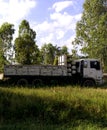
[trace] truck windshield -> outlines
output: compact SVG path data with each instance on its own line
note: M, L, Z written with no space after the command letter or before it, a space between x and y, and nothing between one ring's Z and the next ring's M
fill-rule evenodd
M96 69L96 70L100 70L100 62L98 61L90 61L90 67Z

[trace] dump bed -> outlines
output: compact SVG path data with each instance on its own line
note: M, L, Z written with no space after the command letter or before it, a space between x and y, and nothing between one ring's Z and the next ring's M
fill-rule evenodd
M21 75L26 76L67 76L67 67L63 65L63 66L58 65L60 66L45 65L5 65L4 68L4 75L5 77L14 76L23 76Z

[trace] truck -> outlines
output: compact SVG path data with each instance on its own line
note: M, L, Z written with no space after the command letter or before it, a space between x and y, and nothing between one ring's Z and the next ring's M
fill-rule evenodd
M79 84L82 86L88 86L101 85L103 82L103 74L101 64L99 60L97 59L88 59L88 58L72 60L72 56L68 55L69 56L63 55L58 57L58 65L4 65L4 72L3 77L6 79L11 79L11 81L14 81L14 84L21 85L33 85L35 86L45 84L66 84L64 83L71 84Z

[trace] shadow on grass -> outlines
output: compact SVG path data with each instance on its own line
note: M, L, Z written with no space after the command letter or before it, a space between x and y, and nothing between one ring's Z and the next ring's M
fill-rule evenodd
M52 124L57 125L70 124L74 127L78 126L80 122L89 122L93 124L98 125L102 128L107 127L107 109L103 110L103 108L101 108L102 110L98 112L96 109L96 105L91 107L91 102L84 99L79 101L80 100L74 101L76 100L69 101L69 103L66 102L66 100L60 100L56 98L51 98L47 96L39 96L35 94L29 95L25 95L27 94L13 92L8 90L9 91L3 90L5 89L0 89L0 123L3 124L6 122L14 123L15 122L24 122L31 121L36 122L42 124ZM90 111L89 109L90 107Z

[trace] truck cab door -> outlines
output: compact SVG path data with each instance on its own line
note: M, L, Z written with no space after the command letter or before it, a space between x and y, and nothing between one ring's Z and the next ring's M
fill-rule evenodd
M93 61L84 61L84 64L83 75L85 78L89 78L94 79L96 83L100 84L101 81L102 83L102 76L103 78L102 70L100 64L100 62L96 60L91 60Z
M99 61L90 61L90 70L94 79L95 79L98 84L102 84L99 82L102 82L103 75L101 66Z

